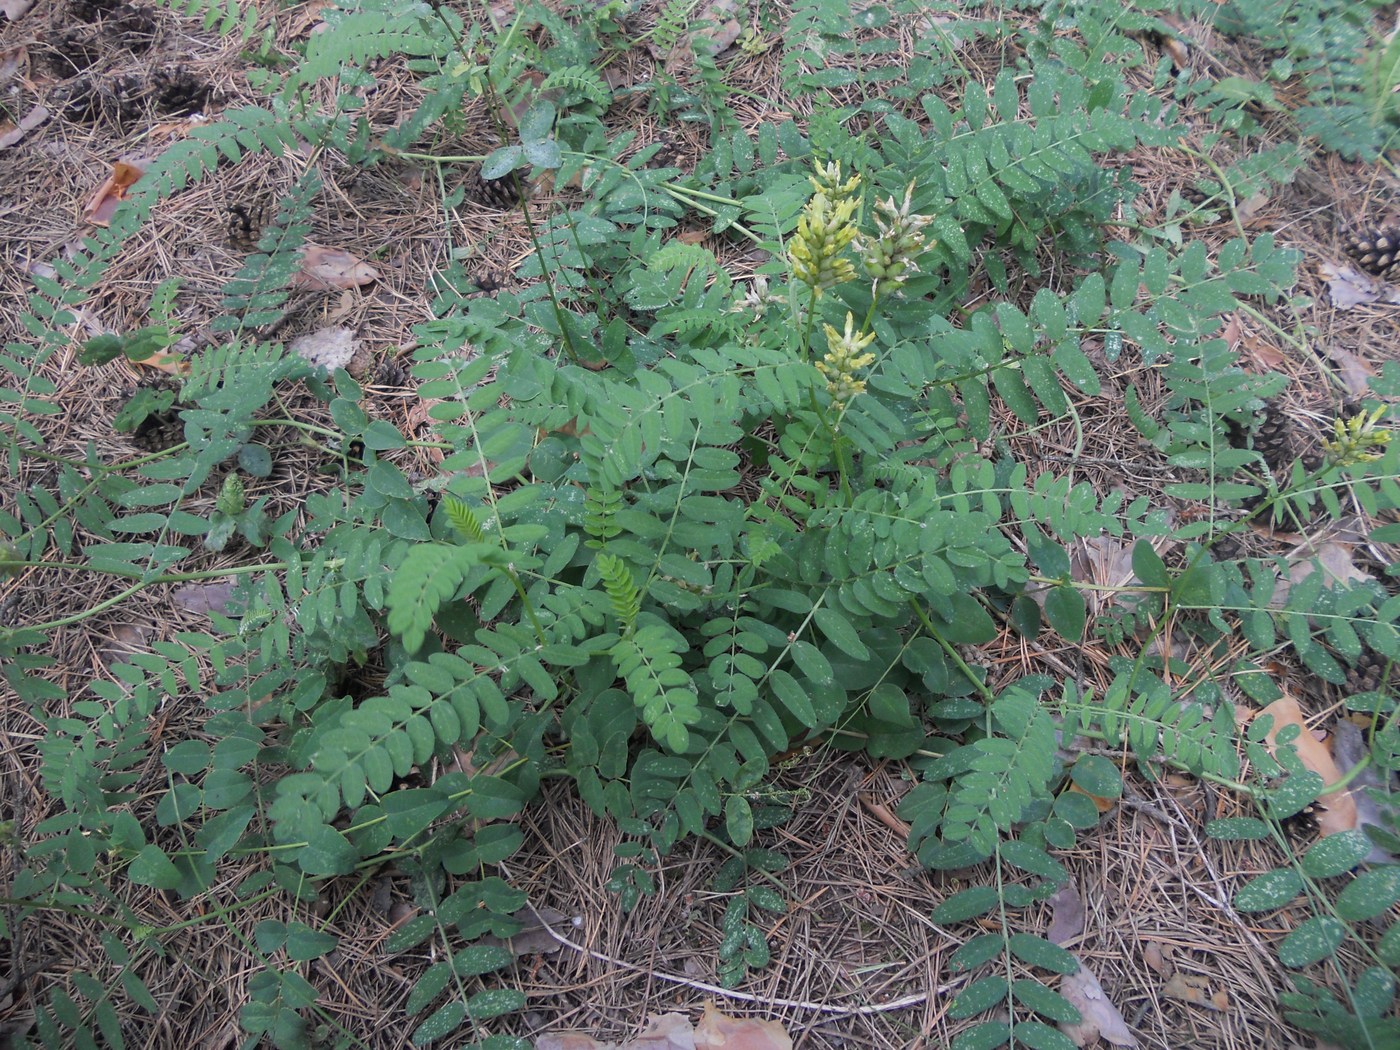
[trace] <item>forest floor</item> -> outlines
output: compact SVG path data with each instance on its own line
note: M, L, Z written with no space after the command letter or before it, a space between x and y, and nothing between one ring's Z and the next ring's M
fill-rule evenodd
M566 1028L622 1040L668 1010L695 1017L707 999L728 1013L780 1020L798 1047L882 1050L944 1045L962 1027L946 1011L962 981L943 965L969 934L935 926L929 913L960 884L955 876L919 870L894 807L910 783L900 764L821 750L793 755L770 785L795 808L792 820L759 836L790 863L781 877L792 907L767 930L773 961L732 992L713 987L724 900L710 885L725 856L706 841L687 840L654 872L660 889L626 914L608 885L621 835L563 786L552 787L522 817L525 845L502 870L562 920L577 948L543 939L521 948L515 977L530 1005L495 1028L530 1037ZM112 423L135 390L161 382L161 363L78 366L75 346L98 333L139 329L156 285L180 277L177 320L189 338L177 349L196 352L271 203L309 163L323 168L314 239L377 271L377 280L300 293L277 335L288 340L334 327L353 329L361 351L348 364L367 391L366 411L411 434L427 427L426 407L408 373L412 326L431 317L432 280L453 244L468 244L482 296L508 286L531 247L520 208L472 196L445 216L433 169L405 163L359 171L329 155L285 155L234 165L170 200L132 242L73 325L74 349L46 363L62 411L38 423L54 455L135 458L144 447ZM1258 921L1229 907L1233 887L1278 863L1264 845L1207 841L1206 821L1249 812L1243 801L1184 776L1131 777L1127 796L1061 857L1073 879L1058 919L1083 925L1070 943L1144 1047L1234 1050L1320 1046L1283 1023L1276 998L1290 980L1275 951L1296 918L1286 909ZM119 162L147 157L218 109L253 98L254 49L164 8L107 0L3 1L0 54L0 328L22 311L35 277L81 242L97 191ZM1184 232L1213 251L1234 235L1270 232L1303 257L1290 300L1228 321L1226 334L1253 368L1289 377L1273 409L1297 452L1316 446L1342 400L1359 395L1384 362L1400 360L1400 294L1347 273L1346 233L1384 219L1400 192L1391 170L1319 151L1287 186L1200 216ZM400 1008L428 960L412 951L388 958L382 943L412 911L410 887L390 872L331 882L309 911L337 928L339 948L303 967L325 1014L365 1046L406 1046L411 1023ZM259 920L289 917L289 902L276 896L222 921L191 923L145 979L162 1006L157 1016L123 1011L129 1043L208 1050L246 1045L237 1017L257 965L248 943ZM74 699L123 660L182 630L208 630L209 594L152 587L105 613L53 631L57 683ZM111 972L98 924L54 911L22 924L0 959L0 1038L31 1039L36 997L74 971ZM1034 455L1047 466L1077 457L1088 478L1149 496L1169 479L1156 464L1141 464L1119 413L1084 400L1077 435L1066 420L1040 430ZM39 726L25 706L0 698L0 818L22 838L60 809L38 778ZM121 589L78 574L42 570L0 584L0 608L9 626L64 620ZM1131 161L1144 225L1191 200L1207 170L1193 153L1142 150ZM1111 654L1097 641L1045 651L1010 633L974 654L982 666L1095 680ZM802 113L777 78L775 52L721 58L743 127ZM248 499L267 496L272 514L295 510L335 480L289 442L269 476L249 485ZM1178 58L1262 82L1272 57L1190 23ZM685 171L708 146L702 123L659 128L644 104L628 100L609 116L647 142L665 138L671 162ZM1286 663L1277 669L1321 737L1340 716L1339 690ZM317 26L321 3L265 4L271 51L291 48ZM190 902L129 884L117 892L154 926L191 920ZM195 697L160 710L151 733L163 748L199 730ZM460 144L464 153L486 153L499 144L480 112L468 110ZM608 72L619 83L642 80L660 60L640 47ZM1287 555L1304 537L1255 529L1246 540L1254 553ZM1085 549L1079 573L1121 570L1122 552ZM967 68L993 75L1006 58L970 45ZM325 406L308 397L287 404L308 423L328 422ZM159 792L166 772L152 759L132 791ZM383 70L375 105L392 106L404 85ZM1143 39L1145 70L1162 58L1164 41ZM1305 335L1306 353L1276 339L1272 327ZM1293 133L1266 120L1262 144ZM1042 929L1052 921L1050 905L1026 913ZM539 187L531 206L546 211L556 203ZM208 555L204 568L232 564L233 555ZM429 474L436 463L423 451L414 469Z

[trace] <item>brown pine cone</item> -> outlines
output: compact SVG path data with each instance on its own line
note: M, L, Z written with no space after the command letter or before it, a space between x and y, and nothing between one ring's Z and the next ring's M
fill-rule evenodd
M1400 682L1400 663L1394 663L1365 644L1354 666L1347 668L1346 679L1346 689L1353 694L1379 691L1387 686L1388 682Z
M480 169L476 168L468 176L465 183L465 195L467 199L484 207L502 211L511 210L518 206L521 200L518 177L514 172L502 178L490 180L482 178Z
M1275 399L1265 402L1264 412L1253 434L1253 448L1262 456L1270 471L1276 475L1286 472L1296 456L1293 446L1293 423Z
M1357 230L1346 239L1345 249L1356 261L1360 268L1371 274L1382 275L1390 271L1400 257L1400 223L1382 223Z
M115 428L130 435L131 442L144 452L162 452L185 441L181 412L186 406L178 403L179 381L170 376L160 375L142 382L114 421Z

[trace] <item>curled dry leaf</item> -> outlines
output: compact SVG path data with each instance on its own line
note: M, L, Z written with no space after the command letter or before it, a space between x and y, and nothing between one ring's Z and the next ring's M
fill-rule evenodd
M342 250L312 245L303 250L301 268L294 278L294 283L301 287L314 290L344 289L368 284L378 279L379 273L361 259Z
M677 1013L669 1013L650 1019L646 1027L636 1038L619 1043L599 1041L583 1033L569 1031L542 1034L535 1042L536 1050L694 1050L696 1044L693 1031L685 1015Z
M1210 992L1210 981L1208 977L1200 975L1187 975L1178 973L1163 986L1162 993L1166 996L1206 1008L1213 1011L1222 1012L1229 1008L1229 995L1224 989Z
M1352 397L1361 397L1367 394L1370 388L1370 379L1376 375L1375 370L1355 354L1339 346L1331 346L1326 349L1326 356L1337 367L1339 376L1345 389Z
M1271 371L1282 369L1287 364L1287 357L1276 345L1256 334L1250 334L1243 337L1241 341L1246 355L1260 370Z
M1329 294L1333 304L1339 310L1346 310L1361 305L1377 302L1392 304L1400 303L1400 290L1348 266L1334 263L1324 263L1319 266L1319 273L1328 283Z
M511 916L523 923L522 930L508 938L498 938L489 934L482 937L479 942L505 948L516 956L543 954L551 954L558 951L562 946L546 927L569 929L581 925L581 918L568 915L553 908L526 906Z
M0 133L0 151L20 142L28 133L48 119L50 111L42 106L35 106L15 125Z
M792 1050L792 1041L778 1021L732 1018L714 1008L713 1002L706 1000L703 1017L695 1029L695 1050Z
M1081 1022L1074 1024L1060 1023L1060 1030L1078 1047L1089 1046L1100 1040L1117 1047L1138 1047L1138 1042L1117 1008L1108 998L1095 974L1081 962L1079 971L1065 977L1060 984L1059 993L1081 1013Z
M1158 942L1149 941L1144 944L1142 952L1143 961L1159 975L1165 975L1167 968L1167 964L1162 947Z
M33 6L34 0L0 0L0 10L9 21L16 21L21 17Z
M1266 736L1267 743L1273 748L1279 732L1291 724L1300 727L1300 732L1293 742L1300 760L1306 768L1318 774L1325 783L1334 783L1339 779L1340 773L1329 747L1314 736L1304 722L1297 700L1290 695L1286 694L1259 711L1259 716L1272 715L1273 723ZM1319 835L1325 836L1356 828L1357 823L1357 810L1355 802L1346 790L1321 795L1315 804Z
M1372 576L1355 565L1353 558L1354 544L1336 539L1330 539L1320 543L1306 539L1287 554L1288 574L1279 580L1271 599L1271 607L1281 608L1285 605L1291 586L1301 583L1320 568L1323 573L1324 585L1330 588L1339 583L1344 585L1369 582Z
M132 158L118 160L114 163L112 172L89 201L84 212L84 220L92 225L104 228L108 227L112 216L128 191L144 174L146 161Z

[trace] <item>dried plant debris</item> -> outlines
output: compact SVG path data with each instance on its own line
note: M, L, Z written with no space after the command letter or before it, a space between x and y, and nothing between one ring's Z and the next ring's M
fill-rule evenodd
M1363 271L1373 275L1389 275L1400 256L1400 223L1384 222L1379 224L1365 226L1355 231L1345 239L1345 249Z
M1334 263L1319 264L1319 274L1328 284L1329 297L1337 310L1346 310L1373 303L1400 304L1400 290L1359 271L1352 267Z
M314 366L331 371L337 368L348 368L361 348L361 343L352 329L341 327L329 327L305 334L291 341L287 349L300 356Z
M1116 1007L1107 997L1096 975L1081 960L1078 972L1064 976L1059 988L1060 994L1080 1012L1081 1018L1077 1023L1059 1022L1060 1029L1078 1048L1094 1045L1100 1040L1115 1047L1135 1047L1139 1044ZM1085 905L1074 884L1070 882L1061 887L1051 899L1052 917L1046 936L1049 941L1062 947L1076 940L1083 932L1086 914Z
M1375 764L1368 761L1350 780L1348 795L1355 805L1358 827L1369 826L1384 830L1394 827L1396 814L1384 812L1378 798L1390 799L1390 793L1377 773ZM1369 745L1361 728L1351 721L1343 719L1337 722L1332 738L1335 760L1345 776L1350 774L1368 757ZM1393 864L1397 859L1374 841L1370 851L1364 859L1367 864Z
M1340 778L1340 772L1328 743L1318 739L1305 722L1297 700L1286 692L1282 697L1262 709L1256 717L1269 716L1272 720L1265 739L1271 747L1275 747L1278 734L1289 725L1300 729L1293 742L1298 758L1307 769L1319 775L1326 784L1336 783ZM1346 789L1321 795L1315 802L1313 815L1316 819L1319 836L1326 836L1353 829L1357 826L1357 805Z
M361 259L343 250L316 245L309 245L303 249L301 265L293 280L298 287L314 290L337 290L366 285L378 279L379 273Z

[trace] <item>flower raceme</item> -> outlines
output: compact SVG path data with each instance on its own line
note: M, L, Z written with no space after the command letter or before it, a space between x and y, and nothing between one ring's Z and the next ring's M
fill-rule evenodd
M816 166L816 173L811 179L815 192L804 208L789 249L789 258L796 278L810 287L817 296L832 286L853 280L856 275L852 262L840 256L859 234L856 218L859 201L855 194L862 182L858 174L843 182L839 162Z
M873 279L873 293L876 298L898 289L908 277L916 257L934 246L935 241L923 241L922 231L932 220L931 216L916 215L910 213L914 184L911 180L901 205L896 205L893 196L875 206L878 237L859 236L855 242L865 271Z
M859 336L855 331L853 315L848 311L843 332L839 332L831 325L824 325L828 348L827 352L815 367L826 377L828 390L838 406L842 406L852 398L865 390L865 381L857 377L857 373L874 362L877 356L865 350L875 339L874 331Z
M1324 439L1322 443L1330 463L1337 467L1351 466L1379 460L1391 438L1391 432L1380 425L1388 409L1384 405L1370 412L1363 412L1345 419L1339 418L1334 421L1332 440Z

